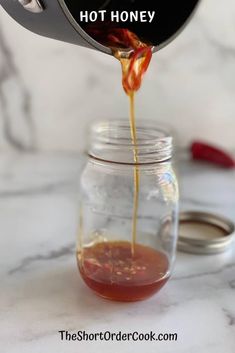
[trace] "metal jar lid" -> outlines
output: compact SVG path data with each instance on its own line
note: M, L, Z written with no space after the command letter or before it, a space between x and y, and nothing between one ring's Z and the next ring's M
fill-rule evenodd
M223 252L227 250L231 245L234 239L235 235L235 226L233 222L221 216L209 213L203 212L191 211L180 213L179 235L178 244L178 250L185 252L197 254L214 254Z

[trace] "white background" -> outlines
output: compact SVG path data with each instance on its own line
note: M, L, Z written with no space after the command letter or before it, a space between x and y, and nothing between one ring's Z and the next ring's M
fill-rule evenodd
M0 8L0 149L5 150L11 148L31 150L70 150L75 151L83 149L86 141L85 126L92 119L104 118L127 117L128 111L128 102L121 88L119 63L113 58L95 51L40 37L26 30L12 20L4 11ZM200 9L185 31L172 43L166 48L154 55L153 61L145 80L142 91L138 94L137 107L138 118L152 118L170 125L178 133L180 146L186 146L193 138L201 138L229 148L235 148L235 4L234 0L203 0Z

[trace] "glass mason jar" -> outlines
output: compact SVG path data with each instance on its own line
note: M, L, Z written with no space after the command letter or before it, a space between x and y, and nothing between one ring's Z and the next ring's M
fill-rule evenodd
M178 185L171 161L172 153L172 137L165 132L157 128L154 122L142 121L136 125L137 139L137 146L133 145L128 121L114 120L115 121L98 122L91 126L87 162L81 175L80 188L81 205L80 212L80 221L77 248L77 258L79 270L84 281L96 294L109 299L123 301L134 301L144 299L154 294L166 283L170 276L175 256L178 231ZM133 159L136 154L139 159Z

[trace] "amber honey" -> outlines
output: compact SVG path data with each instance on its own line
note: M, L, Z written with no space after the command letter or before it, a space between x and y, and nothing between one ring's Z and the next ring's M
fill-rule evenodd
M123 242L105 242L94 244L93 246L84 248L77 256L79 270L84 281L95 293L105 298L118 301L133 301L142 300L147 298L158 292L167 281L169 277L169 264L167 256L163 253L147 246L136 243L133 255L131 242Z

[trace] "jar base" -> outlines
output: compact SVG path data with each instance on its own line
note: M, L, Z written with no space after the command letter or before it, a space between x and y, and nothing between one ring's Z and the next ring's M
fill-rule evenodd
M116 301L130 302L143 300L148 298L157 293L165 284L169 278L169 264L167 256L163 253L147 246L139 244L135 244L134 249L134 254L131 242L109 242L99 243L84 249L77 257L79 270L82 277L87 286L91 289L98 295L104 298Z
M169 279L169 276L158 281L158 282L146 285L135 286L131 286L125 287L117 284L109 285L97 282L90 279L84 276L80 271L82 277L87 286L98 296L108 300L114 301L125 302L131 302L142 301L147 299L151 297L160 291L160 290L166 283Z

